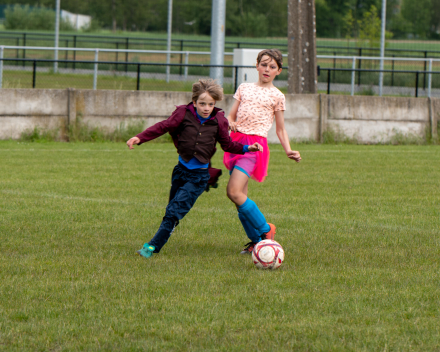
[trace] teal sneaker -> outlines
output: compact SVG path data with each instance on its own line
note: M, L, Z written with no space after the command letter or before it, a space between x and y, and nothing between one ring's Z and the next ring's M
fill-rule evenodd
M155 249L155 247L150 245L147 243L146 242L141 250L136 251L139 255L145 258L149 258L152 256Z

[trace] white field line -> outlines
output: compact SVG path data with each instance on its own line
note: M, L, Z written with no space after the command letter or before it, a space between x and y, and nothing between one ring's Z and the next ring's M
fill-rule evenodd
M9 190L0 190L0 193L19 196L34 196L65 200L69 201L76 200L84 202L110 203L117 204L132 205L133 201L128 201L116 199L109 199L93 198L70 196L62 195L51 193L28 192ZM346 225L348 221L344 220L338 220L332 217L326 216L318 216L314 215L306 216L297 216L275 213L269 213L265 215L269 218L276 219L289 220L299 222L299 221L316 223L318 221L325 224ZM416 227L410 225L398 225L384 224L382 219L378 219L379 222L370 221L365 220L359 222L368 224L369 227L383 229L383 228L396 230L413 229ZM196 206L192 211L194 213L208 213L213 214L219 209L215 208L201 208ZM159 205L156 203L141 203L140 205L151 207L156 207ZM232 210L226 209L225 210L228 214L232 212ZM436 230L432 230L432 234L437 234Z
M51 193L36 192L32 192L9 190L0 190L0 193L4 194L20 196L33 196L57 199L68 200L76 200L86 202L110 203L122 204L127 205L131 205L134 203L131 201L116 199L111 199L93 198L73 196L62 195ZM157 207L157 203L156 202L152 203L141 203L140 205L152 207Z

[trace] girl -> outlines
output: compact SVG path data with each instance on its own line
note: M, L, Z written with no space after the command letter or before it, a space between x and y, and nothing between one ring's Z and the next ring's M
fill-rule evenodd
M210 178L215 179L219 177L219 173L211 173L210 161L215 152L215 146L218 141L224 151L236 154L243 154L250 151L255 152L263 150L257 142L250 145L244 145L238 142L233 142L228 134L228 122L224 116L224 112L215 107L215 103L223 99L223 89L211 79L194 83L192 89L192 102L187 105L178 106L169 118L150 127L127 141L128 148L133 149L134 144L138 145L156 138L168 132L172 137L179 155L179 162L174 168L168 206L160 226L153 238L142 247L137 253L145 258L151 257L153 253L158 253L168 240L181 219L190 211L197 199L207 188Z
M267 134L273 123L274 117L276 121L276 132L288 158L299 162L301 158L299 151L292 151L284 124L285 96L273 84L274 78L282 72L282 53L276 49L265 49L258 54L256 67L258 74L258 82L241 84L234 96L235 101L227 118L229 122L232 140L245 144L259 143L263 148L263 153L249 153L245 155L235 155L228 152L224 154L224 164L231 174L227 188L227 196L236 206L238 210L238 216L250 241L245 246L241 253L246 254L252 253L254 245L263 239L273 239L277 228L272 224L268 223L256 204L247 197L248 191L248 181L250 177L259 182L263 182L267 174L270 153L267 142Z

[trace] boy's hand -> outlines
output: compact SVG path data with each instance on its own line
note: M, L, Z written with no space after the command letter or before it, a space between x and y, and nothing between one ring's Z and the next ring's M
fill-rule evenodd
M289 159L295 160L296 162L300 162L302 160L300 155L299 151L291 151L293 150L290 151L286 153Z
M136 145L140 142L140 139L137 137L131 137L133 138L129 139L126 143L131 151L131 149L134 149L133 144L137 144Z
M258 151L263 152L263 148L260 144L256 142L256 143L252 144L254 145L249 145L249 150L250 152L254 152Z

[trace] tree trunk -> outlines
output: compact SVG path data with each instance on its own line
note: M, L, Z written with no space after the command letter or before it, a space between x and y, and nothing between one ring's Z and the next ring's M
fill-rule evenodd
M116 31L117 24L116 17L116 6L115 1L117 0L112 0L112 30L114 34Z
M296 0L288 0L288 93L291 94L317 93L316 41L316 33L315 0L300 1Z

